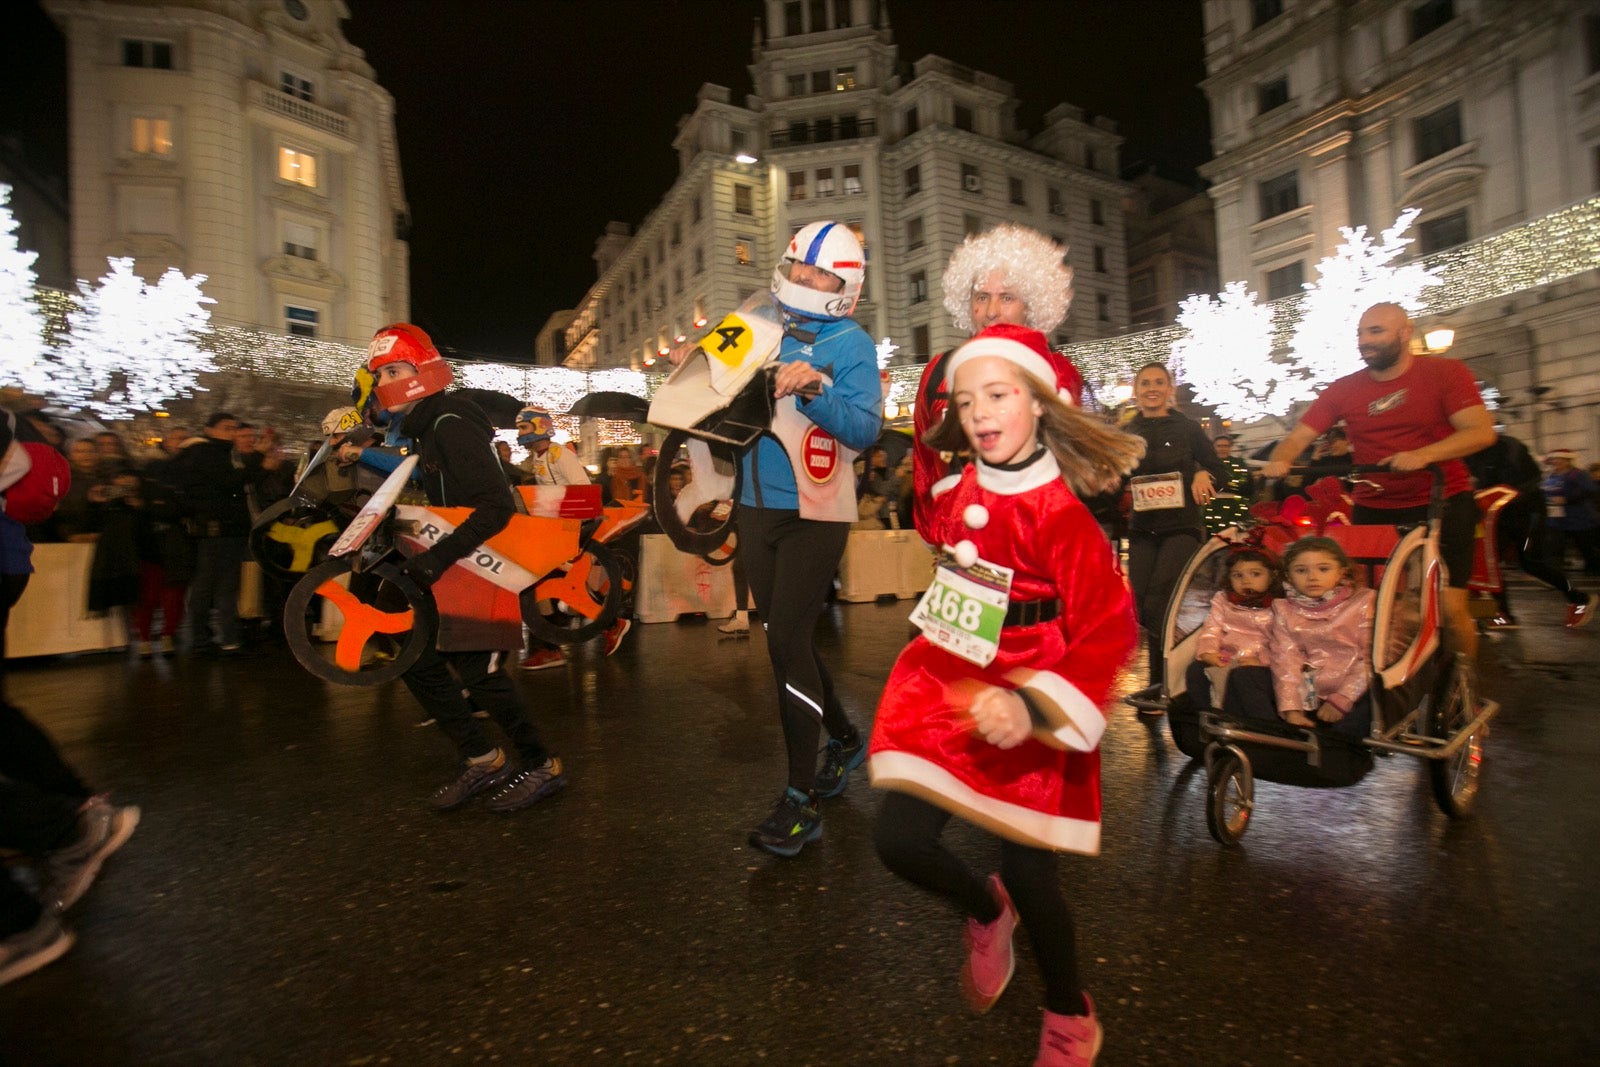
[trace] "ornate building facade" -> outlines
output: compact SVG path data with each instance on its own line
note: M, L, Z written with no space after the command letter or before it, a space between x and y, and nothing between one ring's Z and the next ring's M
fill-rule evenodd
M105 273L107 256L132 256L140 273L151 280L169 267L206 275L215 320L320 339L360 339L377 324L406 319L409 311L409 221L396 144L393 100L340 27L350 14L341 0L43 0L67 41L69 96L69 167L72 270L77 278L95 279Z

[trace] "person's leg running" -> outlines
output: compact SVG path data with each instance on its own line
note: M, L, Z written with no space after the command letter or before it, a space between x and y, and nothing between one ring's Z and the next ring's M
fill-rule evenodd
M551 757L532 721L519 691L504 668L505 656L499 652L464 652L446 654L449 663L454 666L462 685L469 690L478 707L488 712L518 750L527 766L538 766Z
M462 685L452 672L443 654L429 645L414 665L402 677L403 682L425 710L436 718L440 727L455 745L461 758L469 760L480 758L491 753L496 746L490 743L479 721L473 717L471 707L462 693Z
M1057 855L1052 851L1001 841L1001 876L1022 924L1027 932L1045 984L1045 1006L1049 1011L1063 1015L1087 1015L1087 1006L1083 999L1078 970L1073 915L1060 889Z
M93 791L66 761L50 736L18 708L0 699L0 775L79 802L91 796Z
M909 882L950 901L965 915L987 925L999 917L999 908L982 878L978 877L942 843L941 834L951 817L950 813L918 797L892 790L887 792L874 829L874 842L878 855L888 870Z

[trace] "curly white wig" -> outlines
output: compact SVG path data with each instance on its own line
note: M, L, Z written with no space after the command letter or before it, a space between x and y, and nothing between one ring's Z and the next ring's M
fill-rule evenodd
M1066 248L1035 230L1004 222L989 231L967 237L953 255L942 276L944 304L955 325L964 332L972 333L971 301L975 287L995 271L1002 272L1026 305L1026 325L1048 334L1064 320L1072 299L1072 269L1064 263Z

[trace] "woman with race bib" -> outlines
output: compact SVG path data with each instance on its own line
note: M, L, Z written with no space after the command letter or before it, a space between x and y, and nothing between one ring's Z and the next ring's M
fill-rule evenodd
M1129 574L1139 622L1148 635L1150 685L1163 685L1163 658L1160 635L1169 596L1185 565L1204 540L1203 510L1213 499L1218 485L1227 484L1228 472L1199 423L1174 410L1175 386L1165 364L1149 363L1139 369L1134 382L1135 415L1123 428L1146 441L1146 453L1128 482L1131 508L1129 519Z

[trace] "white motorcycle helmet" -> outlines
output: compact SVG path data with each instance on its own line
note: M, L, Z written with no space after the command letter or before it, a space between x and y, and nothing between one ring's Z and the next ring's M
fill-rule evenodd
M808 319L829 321L846 318L852 313L859 298L864 278L864 250L852 231L845 224L829 221L810 223L794 235L773 272L770 290L778 304L790 314ZM839 292L824 292L789 280L790 266L795 263L803 263L823 270L839 278L843 284Z

